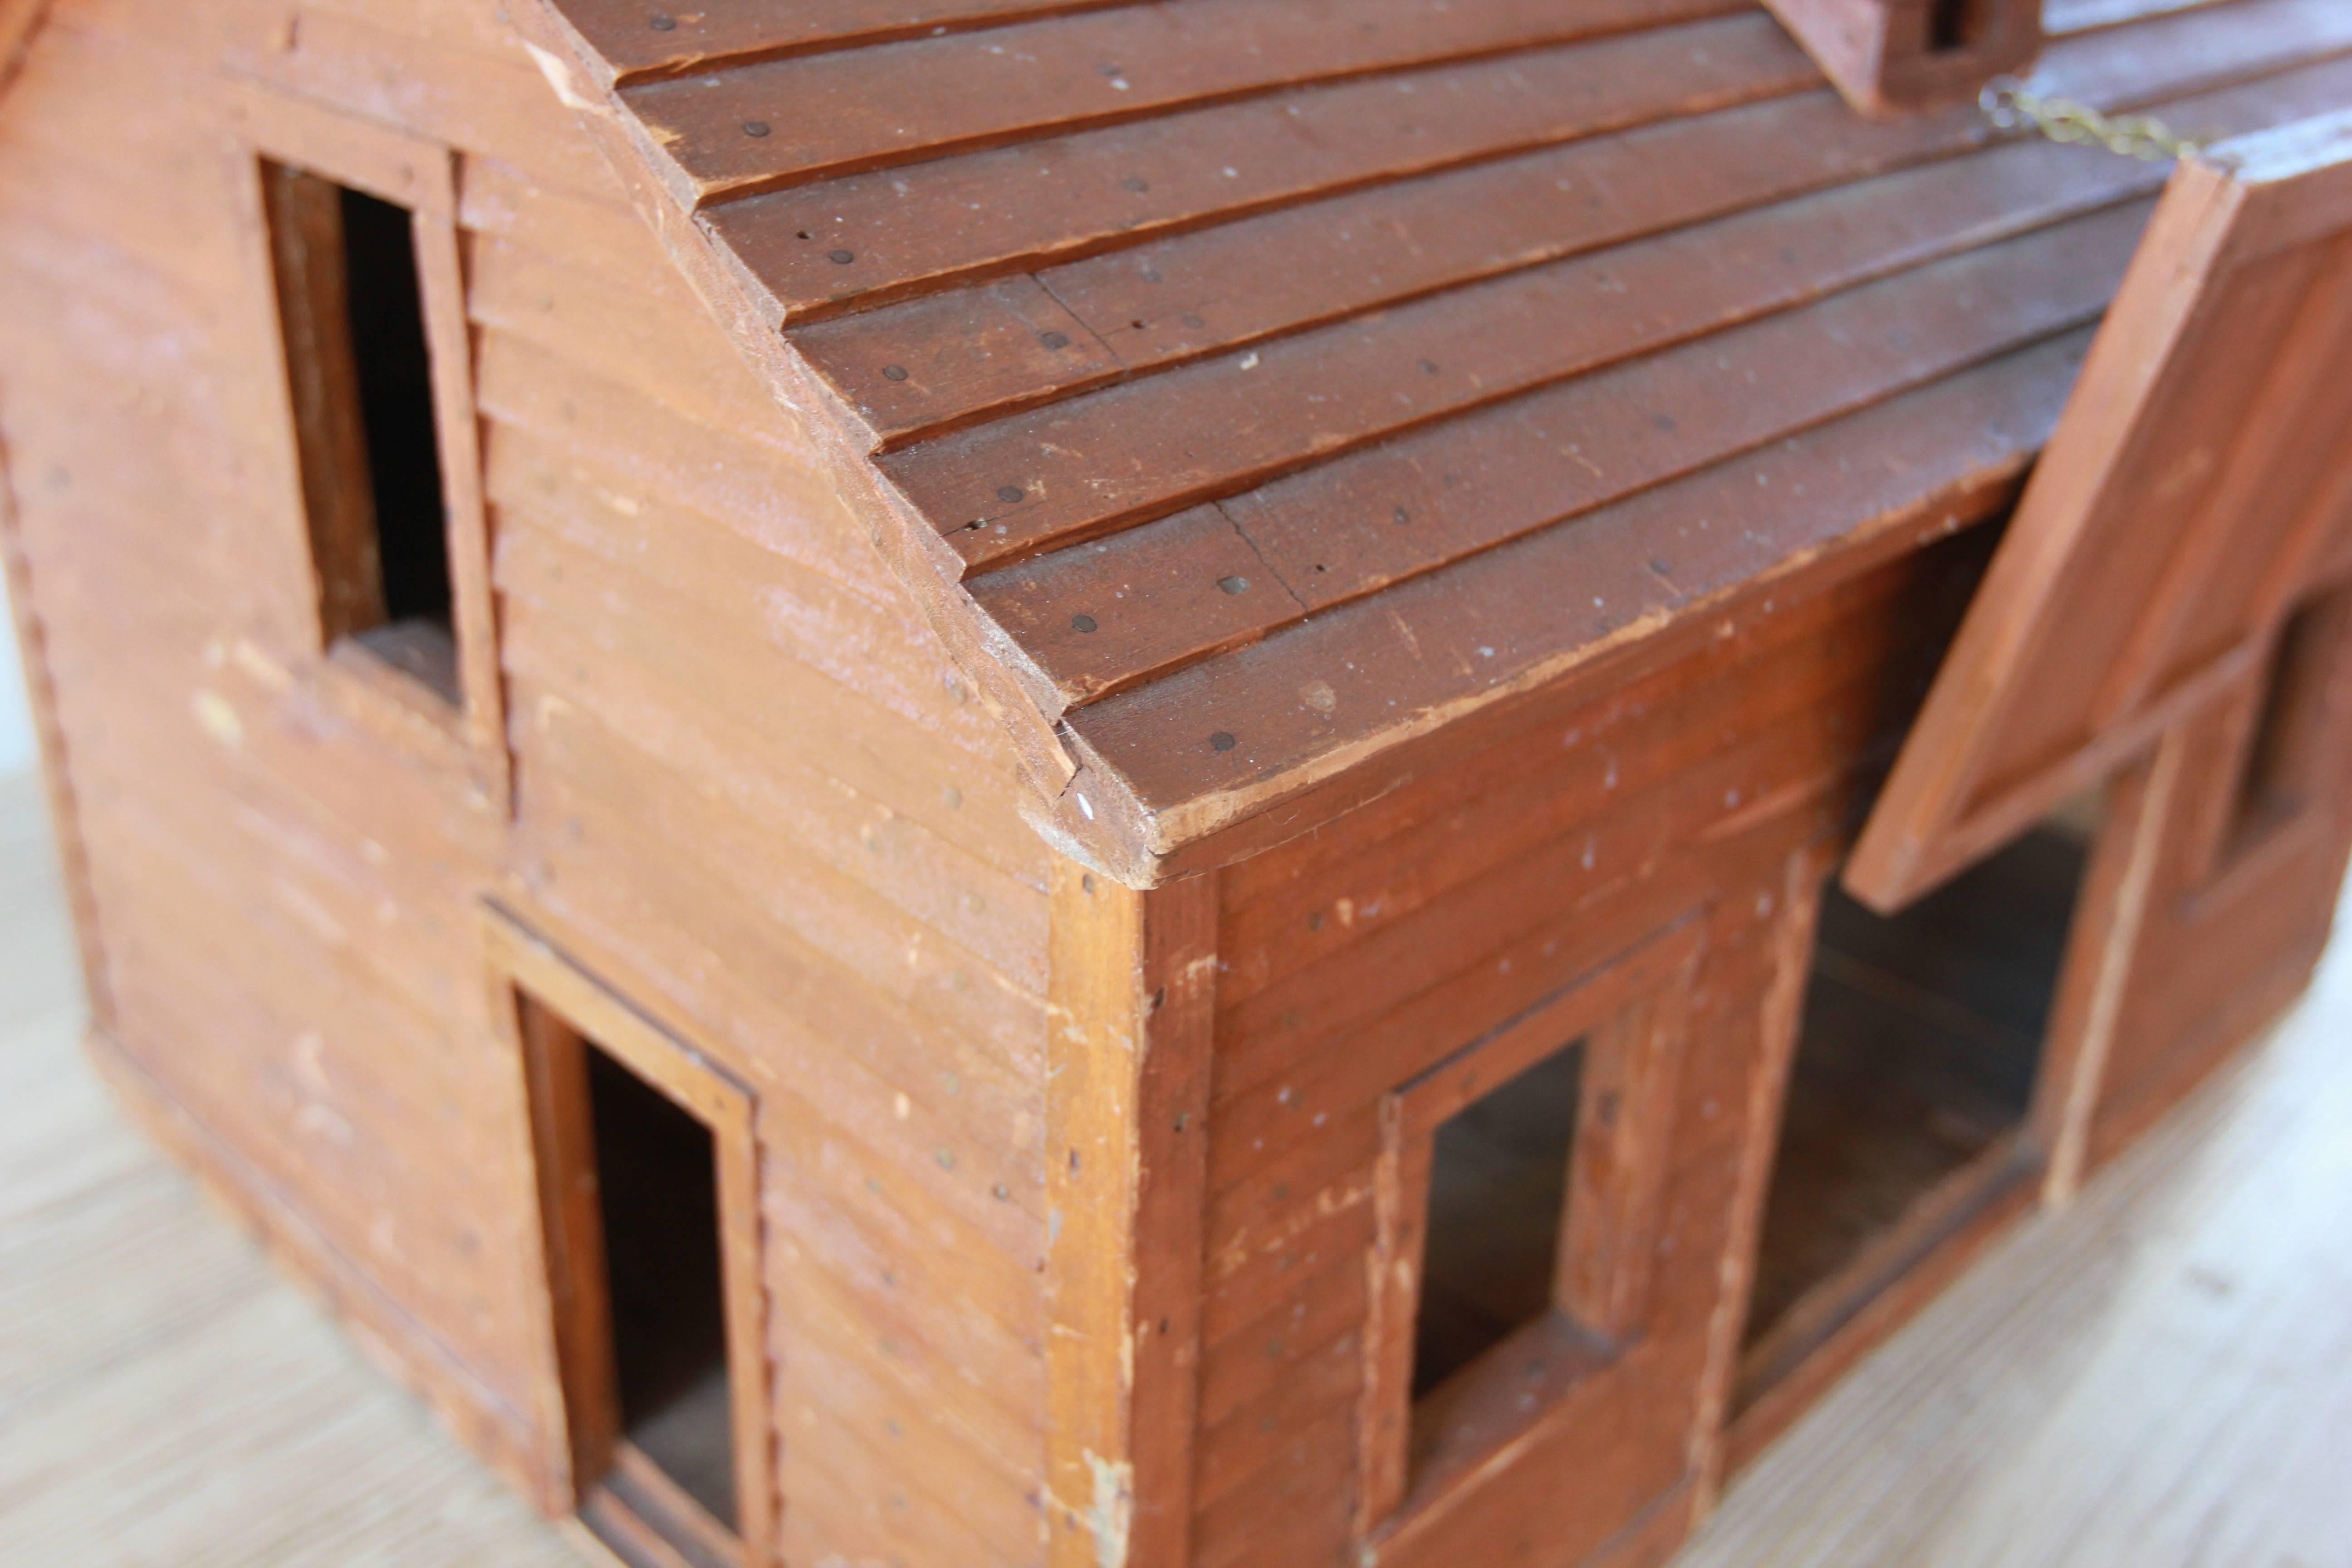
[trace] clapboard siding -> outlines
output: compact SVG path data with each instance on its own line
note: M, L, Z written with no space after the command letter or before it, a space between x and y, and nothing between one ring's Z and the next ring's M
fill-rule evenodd
M520 1080L496 1028L478 906L499 896L614 984L734 1064L760 1093L776 1397L791 1560L1034 1562L1042 1549L1042 1164L1047 851L1015 813L1010 743L875 553L810 445L688 290L490 0L234 2L157 11L121 0L64 0L0 123L0 291L71 303L0 321L0 406L35 611L41 615L123 1050L246 1162L245 1170L391 1302L394 1355L490 1429L488 1450L545 1452L545 1329ZM516 773L510 824L455 742L421 748L338 701L304 664L306 570L270 310L224 105L231 83L255 82L454 149Z
M1793 918L1791 864L1826 866L1864 771L1900 732L1974 579L1985 540L1969 536L1774 612L1745 632L1571 711L1552 713L1310 835L1241 864L1222 879L1221 985L1205 1247L1208 1263L1194 1541L1202 1564L1337 1561L1348 1542L1375 1178L1379 1096L1656 931L1696 918L1706 934L1666 1168L1655 1300L1673 1309L1649 1326L1643 1350L1681 1369L1678 1394L1647 1418L1687 1433L1692 1465L1703 1462L1706 1401L1720 1398L1724 1305L1744 1300L1745 1258L1737 1229L1742 1148L1756 1133L1755 1075L1772 1071L1766 1007L1782 921ZM1677 1476L1644 1472L1622 1484L1663 1492Z

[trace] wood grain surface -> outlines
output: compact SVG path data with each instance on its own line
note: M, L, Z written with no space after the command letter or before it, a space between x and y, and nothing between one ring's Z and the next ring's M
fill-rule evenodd
M1022 740L1034 810L1090 866L1138 888L1235 859L1318 820L1322 777L1452 723L1607 644L1664 637L1719 607L1637 576L1625 611L1600 512L1640 490L1711 479L1783 441L1869 416L1998 359L2062 396L2076 362L2031 351L2094 320L2112 295L2161 172L2084 151L2006 141L1969 103L1875 121L1848 110L1781 23L1755 6L1483 0L1423 10L1369 0L1328 28L1324 0L1190 5L830 4L806 15L650 13L608 0L538 0L514 15L750 361L810 423L933 626ZM2054 16L2034 89L2113 110L2149 110L2207 142L2352 102L2352 15L2329 0L2086 0ZM1942 420L1931 461L1834 531L1746 529L1778 563L1866 542L1887 519L1961 510L1929 476L1953 473L1969 521L1995 509L2048 426ZM1889 97L1964 88L2033 52L2037 7L1851 0L1917 35L1884 73ZM1416 584L1482 622L1474 657L1425 660L1403 597ZM1485 559L1531 539L1557 540L1528 622ZM1200 724L1199 680L1234 689L1243 660L1275 679ZM1360 668L1443 687L1424 701L1340 689ZM1559 605L1610 599L1597 623Z
M2351 944L2328 960L2310 997L2263 1046L2096 1179L2072 1210L2029 1221L1761 1458L1681 1560L1682 1568L2189 1568L2215 1562L2344 1568L2352 1526L2339 1461L2352 1433L2352 1335L2341 1309L2352 1246L2336 1198L2352 1178ZM33 779L0 780L0 1558L22 1568L152 1563L237 1568L345 1565L560 1568L588 1560L497 1483L129 1127L76 1053L81 1010L70 931Z

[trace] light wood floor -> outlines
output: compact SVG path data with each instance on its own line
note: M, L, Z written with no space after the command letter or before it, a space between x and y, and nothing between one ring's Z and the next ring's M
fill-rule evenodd
M2104 1177L2072 1211L2029 1223L1743 1476L1680 1568L2352 1568L2352 942L2346 942L2301 1010L2254 1054ZM323 1315L122 1122L78 1056L79 991L34 787L0 778L0 1563L12 1568L275 1568L289 1564L551 1567L579 1563L570 1543L482 1474L418 1407L358 1357Z

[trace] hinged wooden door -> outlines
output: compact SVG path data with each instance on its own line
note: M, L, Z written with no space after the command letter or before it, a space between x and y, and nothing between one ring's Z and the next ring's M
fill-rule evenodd
M1849 889L1882 911L1898 908L2014 837L2072 795L2099 782L2254 666L2285 615L2352 521L2352 112L2229 142L2183 164L2174 176L2061 421L1844 875Z

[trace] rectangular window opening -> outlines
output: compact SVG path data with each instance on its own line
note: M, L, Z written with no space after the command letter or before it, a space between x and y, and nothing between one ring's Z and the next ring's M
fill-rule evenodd
M1970 1205L1953 1197L1991 1193L2014 1166L2018 1140L2035 1095L2075 911L2102 809L2095 795L2077 802L1894 918L1880 917L1831 884L1825 897L1768 1196L1745 1338L1740 1398L1745 1405L1836 1331L1969 1216Z
M703 1123L590 1041L586 1051L599 1211L602 1222L620 1435L716 1521L731 1531L737 1524L732 1413L714 1139Z
M356 643L455 705L459 700L446 500L425 298L419 272L415 216L408 209L289 164L265 163L264 180L283 337L322 630L327 644Z
M2302 815L2319 785L2331 724L2331 689L2347 626L2352 625L2352 588L2339 588L2299 606L2285 622L2272 650L2261 694L2261 704L2239 784L2226 843L2230 858L2242 854L2273 830Z
M1362 1471L1356 1512L1364 1530L1428 1507L1490 1473L1612 1377L1646 1331L1669 1161L1666 1151L1687 1023L1688 986L1705 943L1700 925L1682 923L1446 1054L1383 1096L1371 1303L1357 1432Z
M1540 1060L1439 1124L1433 1138L1422 1278L1414 1339L1412 1397L1420 1399L1523 1327L1553 1310L1561 1244L1570 1215L1570 1178L1584 1052L1580 1041Z

